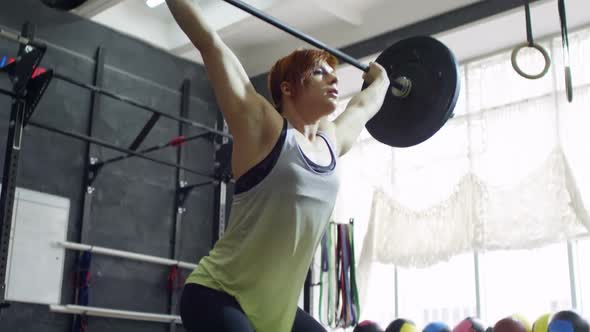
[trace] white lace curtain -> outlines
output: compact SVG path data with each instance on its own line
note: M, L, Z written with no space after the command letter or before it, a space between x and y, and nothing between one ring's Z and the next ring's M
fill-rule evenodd
M422 144L407 149L392 149L369 138L363 140L340 163L343 182L333 219L341 223L355 217L359 257L359 274L363 273L363 265L375 262L407 267L424 267L447 259L456 254L479 249L518 249L535 247L588 233L590 229L590 221L587 208L590 204L590 63L590 29L570 34L570 57L574 87L574 102L569 104L565 98L561 38L552 39L543 44L550 52L553 62L551 71L542 79L533 81L519 77L511 67L509 51L465 64L461 67L462 93L454 117L433 137ZM523 67L534 71L542 66L541 58L534 52L525 52L519 59Z

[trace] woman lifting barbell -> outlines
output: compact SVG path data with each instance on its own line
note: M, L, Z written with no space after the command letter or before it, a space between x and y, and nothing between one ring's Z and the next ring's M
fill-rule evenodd
M274 105L256 92L238 59L208 24L200 9L189 0L167 0L168 6L177 23L201 54L220 109L233 136L232 171L236 180L235 193L227 230L187 279L181 301L181 316L187 331L248 331L269 332L294 331L326 331L321 325L296 305L313 256L332 213L338 190L337 159L350 150L364 126L380 110L390 84L386 71L380 64L372 63L363 78L368 86L352 98L343 113L330 123L326 117L336 110L338 95L338 79L335 74L336 58L324 50L297 50L276 62L270 71L269 85Z

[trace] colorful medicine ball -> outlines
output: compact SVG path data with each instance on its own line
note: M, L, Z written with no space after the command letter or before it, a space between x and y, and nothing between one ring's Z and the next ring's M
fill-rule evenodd
M524 323L515 316L510 316L502 319L497 322L496 323L493 328L493 332L527 332L526 323Z
M551 313L546 313L536 319L532 326L532 332L548 332L548 326L551 319L552 315Z
M486 329L483 324L478 318L472 317L468 317L463 320L457 325L453 328L452 332L484 332L487 330Z
M424 327L422 332L450 332L450 329L448 325L442 322L431 322Z
M518 314L513 314L511 317L519 321L524 327L526 332L531 332L532 330L530 322L527 319L524 315Z
M414 322L410 320L399 318L400 319L396 319L389 324L386 329L385 332L417 332L417 330L416 326Z
M587 321L574 311L568 310L564 310L566 311L561 311L554 314L551 319L548 328L548 332L590 332L588 321Z
M354 328L353 332L383 332L383 329L375 322L369 320L365 320L359 323L358 323L356 327Z

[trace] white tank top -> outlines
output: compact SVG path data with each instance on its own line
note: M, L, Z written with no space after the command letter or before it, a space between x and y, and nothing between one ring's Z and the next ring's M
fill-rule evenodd
M335 202L339 185L337 167L325 173L316 172L308 162L295 138L295 129L288 123L285 141L277 161L268 175L252 188L234 196L227 230L188 278L187 283L196 283L225 292L236 298L257 332L290 332L293 324L299 297L314 254L329 221ZM336 159L335 150L325 135L319 134L325 139L334 160Z

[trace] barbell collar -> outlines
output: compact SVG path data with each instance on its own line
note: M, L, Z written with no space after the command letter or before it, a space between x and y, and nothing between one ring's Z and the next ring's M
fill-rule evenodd
M408 78L404 76L401 76L397 78L392 80L390 79L391 84L391 88L390 90L392 94L396 97L400 98L404 98L408 97L412 90L412 81Z

